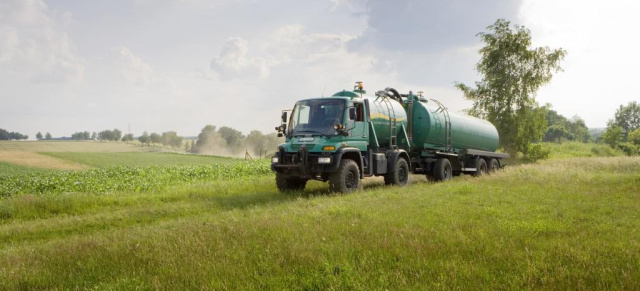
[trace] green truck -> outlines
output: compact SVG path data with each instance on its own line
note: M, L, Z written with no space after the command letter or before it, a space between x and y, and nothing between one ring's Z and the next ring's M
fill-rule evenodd
M329 97L312 98L298 101L292 110L282 111L281 126L276 127L279 136L285 136L285 143L281 144L272 159L271 166L276 175L276 183L279 191L303 190L308 180L329 181L330 190L336 192L351 192L361 187L361 178L383 175L386 185L407 185L409 173L424 174L429 180L444 181L463 173L479 175L499 169L502 165L501 159L508 158L507 154L496 152L500 140L496 128L488 121L462 114L451 113L438 101L424 98L421 92L402 94L390 87L370 95L364 90L361 82L357 82L353 91L340 91Z

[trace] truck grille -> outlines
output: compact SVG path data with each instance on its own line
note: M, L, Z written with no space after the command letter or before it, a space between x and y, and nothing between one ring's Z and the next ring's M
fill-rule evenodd
M302 144L293 144L292 143L291 148L293 151L298 151L300 148ZM307 149L309 150L314 148L317 145L315 144L305 144Z

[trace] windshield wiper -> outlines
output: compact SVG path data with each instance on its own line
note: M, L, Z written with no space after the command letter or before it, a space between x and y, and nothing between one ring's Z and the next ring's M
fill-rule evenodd
M319 131L307 130L297 130L297 132L296 130L294 134L300 132L304 132L317 133L327 137L327 138L331 138L330 136L326 134Z

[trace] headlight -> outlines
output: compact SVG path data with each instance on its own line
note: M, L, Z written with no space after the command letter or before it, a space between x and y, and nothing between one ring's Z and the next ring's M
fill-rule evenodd
M330 164L331 162L331 157L319 157L318 159L318 163L321 164Z
M272 157L272 163L278 163L279 161L278 157Z

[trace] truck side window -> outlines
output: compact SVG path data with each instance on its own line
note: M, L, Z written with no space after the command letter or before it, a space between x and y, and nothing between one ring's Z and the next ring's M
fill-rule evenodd
M362 103L354 103L354 106L356 109L357 116L355 121L358 122L363 122L364 120L364 108Z

